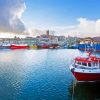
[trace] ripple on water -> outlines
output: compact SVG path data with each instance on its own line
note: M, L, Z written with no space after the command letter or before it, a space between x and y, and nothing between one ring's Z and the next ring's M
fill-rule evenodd
M73 77L68 67L73 59L75 57L82 53L77 50L65 49L61 49L59 50L1 50L0 53L0 100L71 100L72 93ZM74 90L76 91L75 96L76 100L81 100L85 97L89 99L90 95L86 95L86 93L82 91L86 91L87 88L88 88L88 91L90 91L91 94L92 87L89 87L85 88L86 85L82 85L82 86L77 85L76 89ZM99 98L99 97L98 93L97 95L95 94L94 96L92 95L93 98ZM81 95L81 99L80 98Z

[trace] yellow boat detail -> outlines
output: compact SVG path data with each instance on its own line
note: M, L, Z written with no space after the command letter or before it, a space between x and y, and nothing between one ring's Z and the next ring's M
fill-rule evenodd
M30 48L37 49L37 46L35 45L31 46L28 47Z

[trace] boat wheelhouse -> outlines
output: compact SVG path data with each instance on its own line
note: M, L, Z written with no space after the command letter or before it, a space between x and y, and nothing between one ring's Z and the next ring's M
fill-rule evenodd
M70 69L74 76L77 80L78 81L100 81L100 58L95 56L96 55L91 55L91 53L86 53L81 57L76 57L74 60L74 65L73 63L70 67Z

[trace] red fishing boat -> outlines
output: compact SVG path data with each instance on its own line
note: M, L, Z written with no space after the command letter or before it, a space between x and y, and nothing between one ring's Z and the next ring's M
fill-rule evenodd
M26 44L13 44L9 47L12 49L26 49L30 47Z
M94 55L89 52L86 53L82 56L81 57L77 57L74 59L74 63L70 66L70 69L77 81L82 81L80 82L87 81L85 82L92 81L100 81L100 58L95 55Z
M49 45L48 44L45 44L41 45L41 48L44 49L48 49L49 47Z
M48 47L51 49L56 49L61 47L57 44L52 44Z

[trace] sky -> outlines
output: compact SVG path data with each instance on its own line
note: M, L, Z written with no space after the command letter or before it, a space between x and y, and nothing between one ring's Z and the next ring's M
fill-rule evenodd
M91 36L91 37L100 35L100 0L0 0L0 36L3 37L3 36L5 37L9 36L10 37L14 35L26 35L30 34L31 36L38 35L40 35L38 33L39 33L43 33L45 31L43 30L50 30L55 31L54 35L61 35L70 36L68 35L75 36L86 37ZM37 30L38 30L38 32L37 34ZM43 32L41 32L42 30Z
M26 16L23 16L25 21L29 20L27 21L31 20L30 21L28 26L32 26L33 24L34 28L36 25L36 27L44 25L42 26L65 26L70 25L77 24L77 19L81 17L86 18L90 20L95 20L99 18L100 16L100 1L98 0L25 0L27 9L26 10L24 14Z

